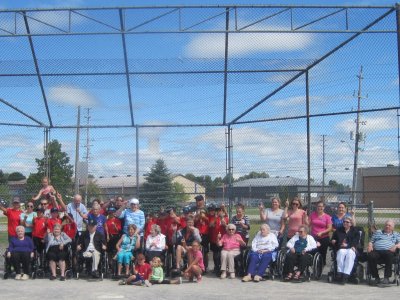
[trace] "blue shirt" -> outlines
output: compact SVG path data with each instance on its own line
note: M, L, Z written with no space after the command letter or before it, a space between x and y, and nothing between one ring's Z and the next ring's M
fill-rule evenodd
M31 238L27 236L25 236L23 240L21 240L17 237L12 237L9 244L8 250L10 253L17 252L33 252L34 248L34 246L33 242Z
M143 231L145 223L145 217L144 212L140 210L134 211L133 211L129 208L125 208L127 209L124 209L119 217L120 219L124 219L124 222L123 233L128 234L128 226L132 224L136 225L139 230L140 235L143 236Z
M33 219L38 216L36 212L33 212L29 214L25 213L21 213L20 217L21 223L24 219L26 215L27 217L25 221L26 224L32 226L33 224ZM25 226L25 233L32 233L33 229L33 227L31 227Z
M336 229L342 228L343 226L343 219L347 217L352 218L352 215L350 213L346 213L340 220L335 213L331 218L332 222L332 227Z
M83 219L80 214L76 211L76 207L75 203L69 203L67 206L67 213L71 213L75 222L77 225L77 230L79 231L83 231ZM87 210L85 206L81 202L79 205L79 208L82 214L87 214Z
M393 232L389 234L386 233L380 230L377 230L373 235L371 239L371 243L373 243L375 251L376 250L388 250L397 244L400 243L400 236L397 232Z
M89 214L88 217L88 219L94 219L98 222L97 223L96 231L104 235L104 236L106 235L105 232L104 224L105 224L107 220L105 216L101 214L100 214L96 217L95 215L91 214Z

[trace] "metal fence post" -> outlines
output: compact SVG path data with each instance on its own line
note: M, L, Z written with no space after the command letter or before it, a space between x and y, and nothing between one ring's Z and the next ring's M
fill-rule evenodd
M375 224L373 213L374 208L373 203L373 201L370 201L368 205L368 237L371 238L372 234L372 229Z

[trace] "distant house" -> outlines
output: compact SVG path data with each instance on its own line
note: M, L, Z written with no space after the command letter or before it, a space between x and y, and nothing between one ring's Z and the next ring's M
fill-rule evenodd
M400 181L399 166L389 166L387 167L381 167L359 168L357 174L357 181L356 192L357 202L361 202L366 204L374 200L374 207L393 208L400 208Z
M11 196L18 196L22 197L24 196L25 188L26 190L27 179L21 179L23 180L13 181L8 181L8 186L9 192ZM30 195L31 196L36 196L34 195ZM29 194L28 196L26 197L29 197ZM26 199L21 199L24 200Z

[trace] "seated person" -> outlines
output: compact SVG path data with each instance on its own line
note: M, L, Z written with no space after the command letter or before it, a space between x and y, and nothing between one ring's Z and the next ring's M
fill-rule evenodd
M17 226L16 231L17 237L11 237L7 253L7 258L10 258L16 273L15 280L25 280L29 279L30 267L31 258L33 258L34 254L34 247L32 239L28 236L25 236L25 228L22 226ZM22 273L21 270L21 263L22 265Z
M151 286L150 281L149 283L150 276L152 272L151 266L145 260L145 256L141 253L137 255L137 261L134 268L133 273L127 280L121 280L118 285L140 285Z
M130 276L130 270L129 266L132 259L134 250L139 249L140 247L140 236L137 232L137 226L131 223L128 227L128 234L123 234L119 241L117 243L116 247L118 252L116 256L118 264L117 272L117 276L121 276L122 266L125 265L125 270L126 276Z
M80 254L85 258L92 258L92 278L100 278L97 272L100 259L101 252L106 250L106 243L104 235L96 231L97 223L95 219L90 218L88 221L87 230L81 234L77 243L77 251L82 253Z
M273 252L279 245L276 234L270 232L270 227L266 224L262 224L260 227L260 231L257 233L252 242L252 248L249 254L249 259L248 274L241 280L244 282L248 282L253 278L254 282L259 282L262 278L272 259Z
M150 264L152 268L152 272L150 276L150 284L178 284L182 283L182 278L180 277L179 279L169 280L164 278L164 272L162 266L161 259L158 257L154 257L151 262Z
M196 278L197 283L200 283L202 279L202 273L205 272L205 265L204 263L202 251L200 249L200 243L196 241L195 240L192 244L192 250L189 255L189 259L188 266L185 270L184 272L185 278L189 279L191 282L195 276Z
M177 269L180 269L182 259L182 255L183 255L191 251L192 244L195 240L201 243L201 237L198 229L194 227L194 217L189 217L186 222L186 227L178 231L177 230L177 224L173 223L172 226L174 232L172 236L172 244L177 245L176 250L176 265Z
M338 281L342 284L346 282L350 275L353 269L356 256L357 252L357 248L360 238L359 233L352 225L352 217L344 217L343 222L343 227L341 227L334 232L332 236L331 242L335 249L336 253L336 257L338 276Z
M387 220L383 231L379 230L374 233L371 240L368 244L367 253L368 251L368 265L372 275L375 279L376 284L380 283L380 280L377 268L377 263L379 259L383 260L385 264L384 278L382 284L389 284L389 279L392 274L392 267L394 254L396 249L400 249L400 234L394 231L394 227L395 225L393 220Z
M166 236L161 233L161 229L159 225L155 224L154 223L151 227L150 232L146 240L146 257L147 261L151 261L153 257L157 256L160 257L166 246Z
M284 274L286 274L285 281L288 281L292 279L299 280L302 275L307 267L312 264L312 259L308 253L309 252L317 249L317 244L315 240L312 236L308 234L308 227L305 225L300 225L297 233L289 240L287 244L288 252L285 260L284 269ZM298 266L298 271L294 274L294 266Z
M53 228L53 232L47 234L45 238L47 258L48 258L51 272L50 280L56 280L56 263L58 263L60 268L60 280L65 282L65 272L66 266L65 261L68 255L66 245L72 242L71 238L65 233L61 231L61 224L55 224Z
M240 234L236 232L236 226L232 223L227 225L227 232L221 238L221 234L218 234L217 238L219 247L222 247L221 256L221 279L225 279L227 275L227 266L230 273L230 278L235 278L235 265L234 258L240 254L240 246L246 246L246 242L245 242Z

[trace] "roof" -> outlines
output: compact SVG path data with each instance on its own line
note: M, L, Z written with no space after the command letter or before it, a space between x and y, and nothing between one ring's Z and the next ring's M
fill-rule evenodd
M132 177L112 177L96 178L92 179L100 188L104 188L125 187L136 187L136 177L130 176ZM145 181L143 177L139 177L139 182L141 182Z
M362 176L366 177L371 176L398 176L399 174L399 167L397 166L387 166L383 167L375 167L363 168L359 168L358 170Z
M256 178L248 179L236 182L233 183L233 187L250 187L248 186L257 187L267 187L269 186L273 187L278 186L307 186L309 182L305 179L296 178L292 177L279 177L277 178Z

